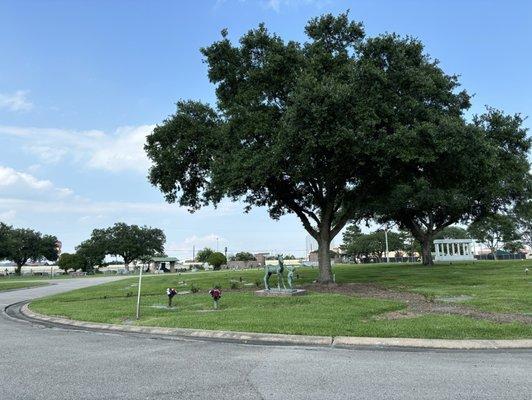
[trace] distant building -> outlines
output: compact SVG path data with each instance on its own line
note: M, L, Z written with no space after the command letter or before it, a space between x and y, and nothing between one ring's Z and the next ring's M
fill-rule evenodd
M261 266L264 266L266 262L266 256L270 255L268 254L270 253L256 253L255 255L254 253L255 260L260 263Z
M330 255L331 257L331 261L337 263L341 262L341 256L338 252L331 250L329 250ZM315 250L309 253L308 260L311 262L317 262L319 261L318 256L318 252L319 251Z
M173 257L152 257L149 262L149 269L152 273L156 271L171 272L175 272L175 266L178 260L177 258Z

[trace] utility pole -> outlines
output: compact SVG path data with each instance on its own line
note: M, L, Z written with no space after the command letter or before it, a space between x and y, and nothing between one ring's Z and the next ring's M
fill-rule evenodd
M193 245L193 256L192 261L195 261L195 245Z
M216 251L219 252L219 239L220 238L216 237L216 244L217 242L216 247Z

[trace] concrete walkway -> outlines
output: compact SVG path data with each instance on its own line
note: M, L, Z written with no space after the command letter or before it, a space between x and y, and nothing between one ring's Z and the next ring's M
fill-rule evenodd
M0 399L153 399L172 398L203 399L214 396L219 399L528 399L532 390L532 350L470 351L399 350L365 349L349 350L330 347L308 347L249 345L191 340L161 340L144 336L117 333L113 334L40 327L26 322L18 322L4 316L0 321ZM4 306L20 301L108 281L116 278L87 279L58 281L58 285L0 293L0 305Z

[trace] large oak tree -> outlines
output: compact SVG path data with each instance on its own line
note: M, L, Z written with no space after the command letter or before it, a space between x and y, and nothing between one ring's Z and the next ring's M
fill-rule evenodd
M493 202L483 206L480 191L461 193L472 181L468 167L486 168L493 179L489 190L503 182L490 163L499 165L510 149L497 159L496 154L506 144L521 155L529 144L510 130L508 140L484 141L495 119L481 117L474 123L466 123L462 113L469 107L469 95L458 91L457 77L445 74L434 60L425 55L420 41L389 34L367 39L361 24L349 20L347 13L337 17L326 15L312 20L306 25L307 43L286 41L271 33L262 25L241 37L237 46L231 42L226 31L222 31L222 39L201 50L206 62L210 81L216 85L217 107L194 101L178 101L176 113L160 124L148 138L145 148L151 160L150 181L162 191L169 202L177 202L193 211L207 204L217 204L225 197L246 202L246 211L255 206L266 206L273 219L288 213L296 214L309 234L318 242L319 282L332 282L329 244L349 220L365 216L396 222L401 229L409 229L430 255L430 240L436 231L462 219L470 210L498 208ZM487 156L468 160L469 155L487 151ZM448 200L460 203L443 212ZM501 203L506 203L511 194L501 196ZM492 131L494 138L505 128ZM506 126L518 120L505 121Z
M522 119L519 115L509 116L491 108L486 114L477 117L471 122L466 122L463 117L437 120L431 124L425 123L402 137L402 144L382 155L380 161L375 158L375 165L380 165L379 171L381 182L379 191L376 195L376 201L369 206L381 222L395 221L401 229L408 229L421 244L423 263L430 266L433 262L431 253L432 241L445 228L456 223L465 223L488 219L500 211L505 212L526 196L526 189L530 178L527 154L530 148L530 142L522 125Z
M306 27L308 42L302 44L292 41L286 42L271 33L262 25L244 35L237 45L233 45L223 30L221 40L201 50L208 66L209 79L216 85L217 109L199 102L181 101L177 103L177 112L157 127L147 140L146 150L154 164L150 172L150 181L162 190L168 200L195 210L209 203L217 204L224 197L244 200L248 209L254 206L266 206L273 219L288 213L296 214L309 234L318 242L320 283L332 282L329 244L355 213L359 178L358 166L364 162L363 138L371 124L364 96L360 93L357 76L358 48L363 43L364 33L361 23L351 22L345 14L338 17L327 15L310 21Z

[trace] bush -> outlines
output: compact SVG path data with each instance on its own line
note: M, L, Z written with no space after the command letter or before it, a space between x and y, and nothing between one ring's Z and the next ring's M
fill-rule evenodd
M212 249L208 248L204 248L204 249L199 251L196 256L196 261L203 262L208 262L209 257L214 253Z
M219 252L213 252L209 257L207 261L209 264L213 266L214 270L218 270L220 269L221 265L226 264L227 260L223 253Z
M263 282L259 279L256 279L255 282L256 287L259 288L261 287L262 283Z
M190 291L191 293L195 293L199 292L199 288L192 283L190 287Z
M230 281L230 289L235 290L235 289L239 289L239 283L236 281Z

